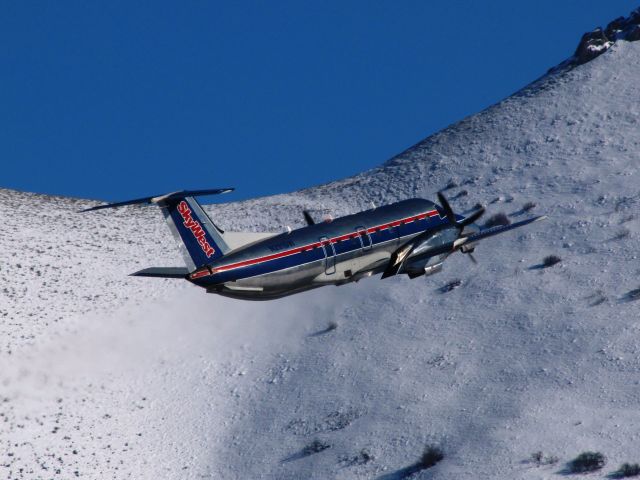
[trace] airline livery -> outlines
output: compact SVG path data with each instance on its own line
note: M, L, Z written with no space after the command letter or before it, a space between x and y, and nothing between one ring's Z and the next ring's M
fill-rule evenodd
M186 267L148 268L132 274L136 276L185 279L209 292L240 299L255 300L273 299L326 285L340 285L381 273L382 279L402 273L414 278L439 272L445 259L457 250L470 256L479 240L517 228L545 218L535 217L512 224L483 229L474 223L485 213L482 207L467 217L454 214L445 196L438 192L439 205L424 199L410 199L316 224L308 212L303 212L308 226L292 231L266 234L225 232L215 225L196 200L196 196L226 193L234 189L227 189L185 191L92 207L83 211L90 211L136 204L155 204L160 207L182 253Z

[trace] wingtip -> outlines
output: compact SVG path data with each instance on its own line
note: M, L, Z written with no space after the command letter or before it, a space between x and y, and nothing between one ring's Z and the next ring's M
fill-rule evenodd
M111 204L102 204L104 205L100 205L83 209L77 211L77 213L82 213L99 210L110 207Z
M90 208L80 209L82 210L77 210L76 213L82 213L95 210L97 208L95 207L88 207Z

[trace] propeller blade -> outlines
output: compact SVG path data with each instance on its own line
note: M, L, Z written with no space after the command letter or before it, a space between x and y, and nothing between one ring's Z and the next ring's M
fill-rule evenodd
M313 219L311 215L308 210L303 210L303 215L307 224L307 225L312 226L310 225L315 225L315 221Z
M445 213L448 222L455 226L456 223L455 216L451 207L448 201L442 192L437 192L437 196L440 203Z
M457 222L457 225L462 228L477 221L485 212L485 211L484 207L481 207L475 212L470 215L459 222Z
M398 249L392 254L388 264L381 278L382 279L392 276L397 274L401 267L405 259L408 255L413 249L414 245L411 241L409 243Z
M460 221L456 221L456 218L452 208L446 198L442 192L437 192L437 196L440 203L450 224L457 227L457 228L462 229L467 225L474 223L477 220L483 215L485 211L484 207L480 208L469 216Z

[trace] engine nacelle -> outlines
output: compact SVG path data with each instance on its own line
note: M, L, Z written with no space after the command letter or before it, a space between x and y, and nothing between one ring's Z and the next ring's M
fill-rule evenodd
M405 268L405 273L412 279L425 275L432 275L438 273L442 270L443 266L443 258L438 258L441 256L432 258L427 261L420 264L414 264L409 266L409 268Z
M425 267L424 272L425 275L432 275L440 272L443 268L443 262L440 263L428 266Z

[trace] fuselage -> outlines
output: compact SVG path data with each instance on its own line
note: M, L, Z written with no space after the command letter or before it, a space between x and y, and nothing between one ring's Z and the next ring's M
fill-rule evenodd
M396 249L417 235L431 229L450 238L459 232L451 231L434 203L423 199L410 199L388 205L280 234L233 251L192 273L188 280L212 293L246 299L271 299L330 284L339 285L357 280L382 271Z

